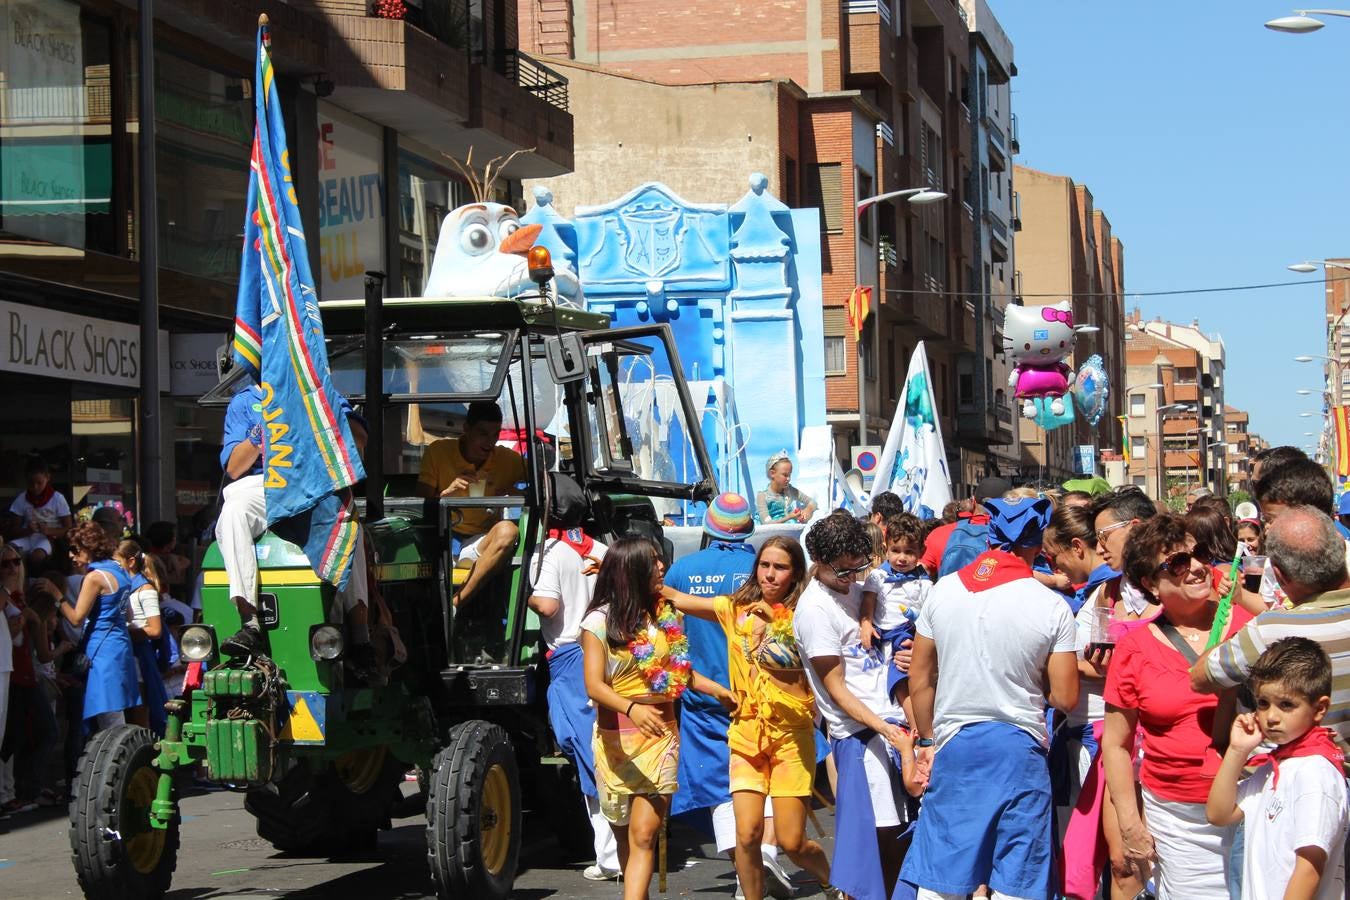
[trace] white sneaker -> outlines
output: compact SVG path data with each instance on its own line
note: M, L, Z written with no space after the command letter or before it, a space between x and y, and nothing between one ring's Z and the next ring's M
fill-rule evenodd
M620 873L618 870L612 870L604 868L597 864L593 864L584 869L582 875L586 880L598 882L613 881L619 877Z
M736 887L733 900L746 900L744 892L738 877L736 878Z
M795 890L787 874L775 857L763 852L761 858L765 875L764 884L766 893L778 900L787 900L795 895Z

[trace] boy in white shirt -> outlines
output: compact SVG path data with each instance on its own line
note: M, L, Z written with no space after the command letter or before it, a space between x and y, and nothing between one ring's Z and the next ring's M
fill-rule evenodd
M908 662L900 655L913 645L914 625L929 590L933 585L932 579L920 563L924 550L924 530L921 521L914 515L906 513L889 518L884 524L886 559L873 575L880 579L879 592L871 603L872 594L864 594L861 615L863 623L870 622L878 636L884 655L892 656L892 664L888 671L887 689L895 703L905 709L907 722L911 716L908 700L907 679Z
M1319 726L1329 709L1332 680L1331 661L1319 644L1306 638L1292 637L1274 642L1259 658L1249 674L1249 685L1256 699L1256 712L1239 715L1232 726L1229 746L1211 788L1206 810L1209 823L1222 827L1245 820L1242 896L1245 900L1297 897L1313 900L1342 900L1345 886L1344 852L1350 809L1342 766L1344 758L1327 728ZM1262 743L1275 745L1272 752L1247 759ZM1257 766L1252 775L1238 782L1248 764Z
M26 466L27 491L14 499L9 511L20 518L18 535L10 543L29 557L30 564L36 565L51 554L51 540L63 538L72 524L71 510L64 496L52 486L50 469L44 461L34 458Z

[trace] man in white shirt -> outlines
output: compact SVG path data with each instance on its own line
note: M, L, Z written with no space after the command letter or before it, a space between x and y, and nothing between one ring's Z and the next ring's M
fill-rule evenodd
M26 467L27 490L13 501L9 511L20 519L18 534L10 543L27 556L32 564L38 564L52 552L51 540L63 538L72 524L72 514L66 498L52 486L50 469L44 461L34 458Z
M873 575L864 584L857 579L870 568L871 541L863 524L845 512L837 511L813 525L804 538L814 566L812 579L798 600L793 625L804 667L819 709L826 722L838 771L836 819L837 830L830 879L834 887L853 897L890 896L903 858L900 830L908 818L899 783L899 772L891 765L887 744L899 749L904 741L903 714L886 691L890 652L862 645L859 619L863 592L880 592L879 578Z
M920 612L910 672L910 688L920 755L933 758L931 780L903 878L919 887L919 897L927 900L968 895L981 885L989 885L994 897L1037 898L1052 896L1052 791L1046 759L1048 740L1044 711L1047 703L1066 713L1076 705L1079 691L1075 623L1069 607L1058 594L1036 581L1031 568L1052 510L1047 499L985 500L990 516L990 549L965 567L937 581Z
M595 785L593 752L591 744L596 712L586 693L582 663L583 657L578 639L581 622L592 599L598 570L608 547L585 534L580 527L552 528L534 555L528 572L534 582L528 604L540 617L542 635L547 646L550 677L547 696L550 724L558 745L576 769L593 831L596 862L582 873L587 880L614 880L621 870L614 833L601 812Z

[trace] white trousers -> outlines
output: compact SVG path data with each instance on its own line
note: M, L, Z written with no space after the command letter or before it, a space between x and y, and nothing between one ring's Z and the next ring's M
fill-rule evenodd
M621 870L617 849L617 840L608 820L602 814L598 798L589 797L583 794L594 835L594 849L597 865L610 872L616 872Z
M256 606L258 602L258 570L255 542L267 528L267 515L262 473L239 478L224 488L222 508L216 526L216 534L228 580L231 597L241 597ZM359 603L367 601L367 565L363 540L358 542L347 585L339 594L342 611L349 612Z

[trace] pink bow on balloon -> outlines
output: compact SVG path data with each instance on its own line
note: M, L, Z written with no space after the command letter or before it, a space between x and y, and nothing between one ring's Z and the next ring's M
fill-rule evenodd
M1042 306L1041 311L1043 319L1048 322L1061 322L1071 328L1073 327L1073 318L1071 310L1062 310L1049 306Z

